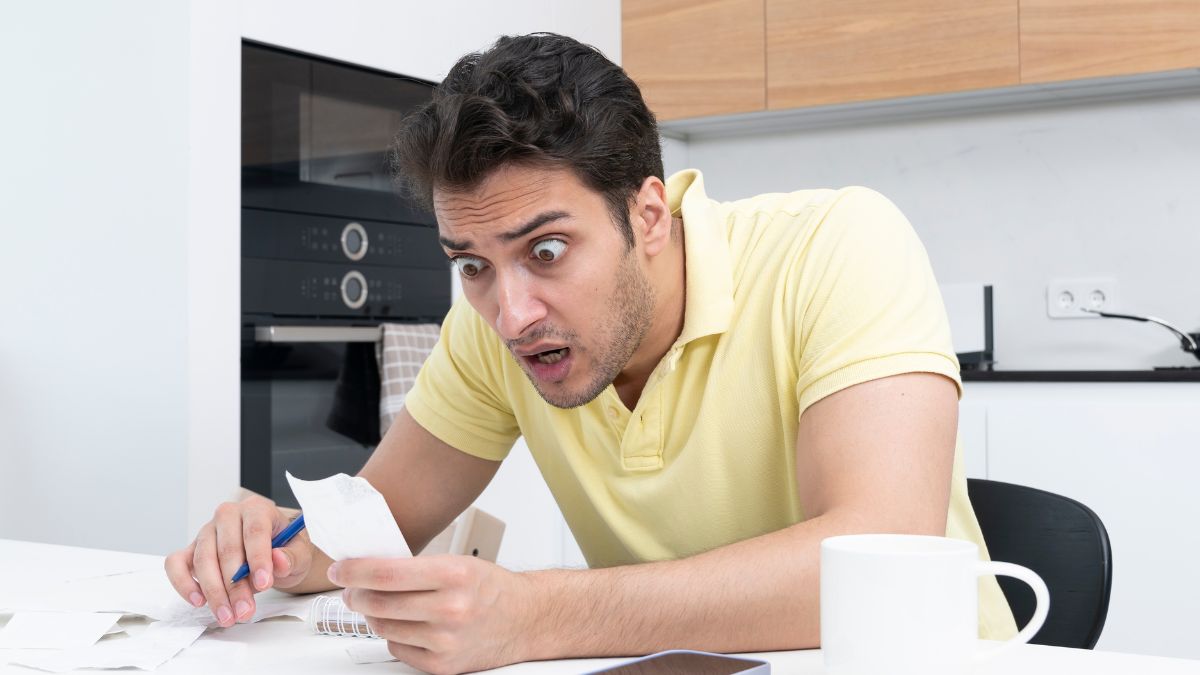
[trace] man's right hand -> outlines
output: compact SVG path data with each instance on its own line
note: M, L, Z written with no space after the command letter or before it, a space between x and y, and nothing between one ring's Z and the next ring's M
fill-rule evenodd
M252 496L240 502L225 502L216 509L213 520L203 526L190 546L169 555L165 561L165 569L171 583L182 597L197 608L207 604L221 626L226 627L251 618L255 611L254 593L274 587L285 590L298 586L306 577L312 564L312 547L306 532L302 531L285 546L277 549L271 549L271 538L288 524L290 518L270 500L260 496ZM229 581L245 561L249 562L249 575L236 584Z

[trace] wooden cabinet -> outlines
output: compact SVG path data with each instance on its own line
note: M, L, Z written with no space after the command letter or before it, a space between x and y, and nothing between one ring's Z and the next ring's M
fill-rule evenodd
M1102 76L1111 76L1200 67L1200 3L1196 0L1107 0L1101 3L1090 0L1020 0L1021 82L1033 83Z
M946 93L1091 77L1124 75L1200 67L1200 0L852 0L623 0L623 62L662 121L667 120Z
M938 93L1018 84L1019 80L1017 0L766 0L767 40L767 107L773 110L806 106Z
M623 0L622 5L622 65L641 88L649 106L661 120L756 111L765 107L764 0Z

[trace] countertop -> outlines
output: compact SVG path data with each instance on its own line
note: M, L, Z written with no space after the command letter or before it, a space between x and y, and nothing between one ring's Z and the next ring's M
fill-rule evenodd
M416 674L414 670L396 662L353 665L346 649L377 641L313 635L304 623L294 620L274 620L210 630L161 668L179 675L240 674L323 675L334 672L387 675ZM143 569L162 571L160 557L0 539L0 608L21 592L45 593L69 580ZM1125 675L1132 672L1148 675L1195 675L1198 662L1191 660L1035 645L1016 645L971 669L978 675L1057 675L1063 673L1086 673L1090 675ZM498 675L553 675L588 672L620 663L625 659L609 658L530 662L511 665L490 672ZM770 662L772 673L794 675L821 675L826 672L820 649L750 655ZM41 672L6 663L0 654L0 674L32 675ZM182 604L170 589L163 574L160 593ZM131 624L130 630L145 629Z
M1169 382L1200 382L1200 367L1183 367L1151 370L1017 370L963 371L961 375L963 382Z

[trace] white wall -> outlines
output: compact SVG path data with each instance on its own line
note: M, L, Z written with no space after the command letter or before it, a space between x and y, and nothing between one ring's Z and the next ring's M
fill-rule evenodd
M486 47L500 34L548 30L572 35L617 58L620 50L620 2L559 3L549 0L485 3L462 0L432 4L365 0L338 3L218 0L164 3L147 0L125 0L119 3L55 2L23 3L0 23L0 55L6 90L0 116L0 182L5 208L5 242L0 248L0 518L0 537L161 553L182 545L238 483L238 352L240 41L243 37L410 75L438 80L462 53Z
M19 10L9 8L0 24L0 74L5 86L0 116L0 201L4 206L0 270L0 536L143 551L178 540L184 517L187 347L186 268L188 102L188 6L154 0L127 1L119 6L82 2L21 3Z
M345 0L335 3L324 0L255 0L241 5L240 26L245 37L297 50L431 80L441 80L454 62L466 52L484 49L500 35L544 31L562 33L591 44L619 63L620 55L620 5L618 0L556 2L552 0L505 0L499 3L462 0L447 2L393 2L386 0Z
M1200 329L1200 286L1194 275L1200 243L1200 94L1073 106L1044 105L1033 109L780 133L687 141L686 162L704 171L710 196L729 200L762 192L862 184L882 191L904 210L924 240L940 282L981 281L994 284L995 346L1000 368L1008 369L1128 369L1167 365L1199 365L1166 330L1148 324L1111 320L1049 320L1045 310L1045 287L1050 278L1108 276L1118 280L1119 309L1162 317L1193 331Z
M676 172L690 167L689 159L689 147L686 141L667 136L663 136L660 143L662 151L665 176L668 177Z
M223 1L190 3L190 39L188 43L188 148L187 252L186 256L188 291L185 302L188 318L186 387L188 408L187 438L181 451L185 458L187 489L182 495L186 506L184 522L176 524L171 538L145 542L149 551L160 552L177 548L211 518L215 505L229 498L240 481L240 302L240 36L230 3Z

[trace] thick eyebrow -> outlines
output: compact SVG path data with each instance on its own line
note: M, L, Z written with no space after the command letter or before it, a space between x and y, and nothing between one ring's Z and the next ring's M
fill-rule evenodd
M460 241L456 241L439 234L438 239L443 247L453 250L464 251L472 248L472 244L469 240Z
M526 223L512 231L501 233L497 236L501 241L510 242L525 236L542 226L551 222L569 217L569 213L559 210L553 211L543 212Z
M513 230L496 235L497 239L506 242L510 242L521 238L549 223L562 219L571 217L568 212L558 210L541 213L522 225ZM469 250L474 246L470 240L454 240L440 234L438 239L443 246L452 250L462 251Z

